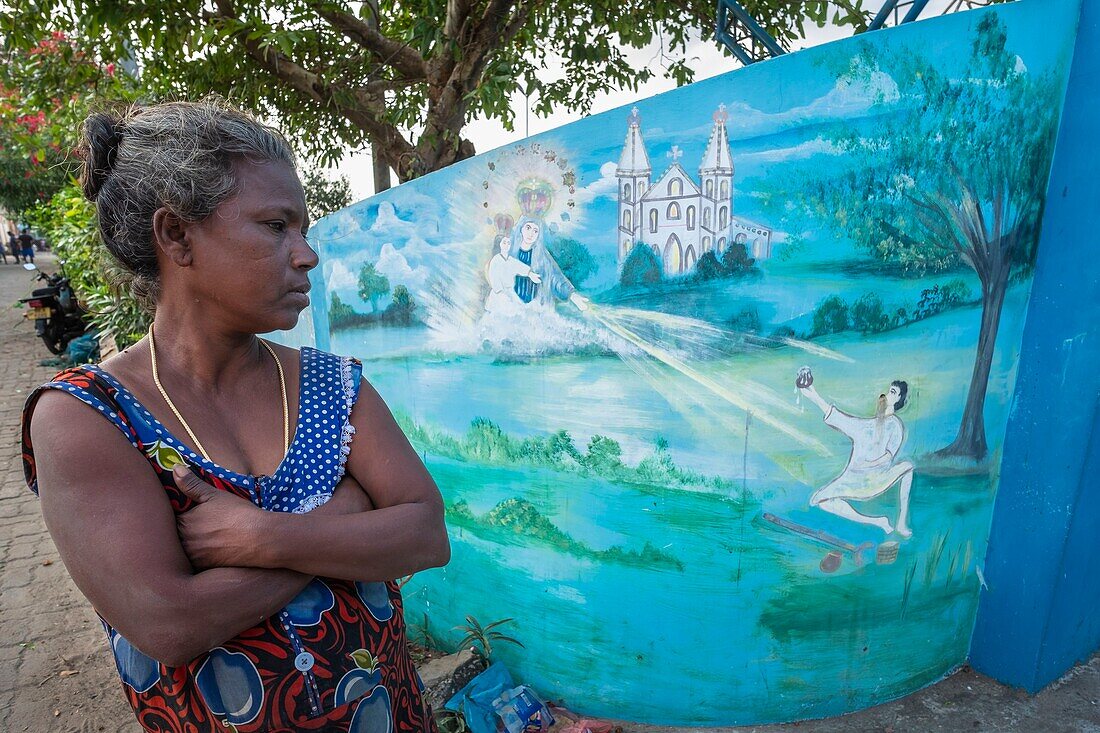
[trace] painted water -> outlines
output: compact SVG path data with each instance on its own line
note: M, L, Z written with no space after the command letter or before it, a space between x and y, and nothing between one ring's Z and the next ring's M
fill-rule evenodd
M988 474L945 476L917 473L911 508L915 537L903 545L895 564L855 567L847 557L839 572L827 576L817 567L829 548L762 522L765 509L826 530L857 543L883 536L808 508L808 495L844 467L847 441L824 426L816 407L796 404L792 375L808 358L806 352L785 346L700 366L717 379L732 375L769 384L790 399L797 425L825 440L828 456L803 456L767 426L750 427L746 454L744 412L684 403L673 395L696 385L671 373L660 390L617 357L562 357L504 364L491 355L425 356L409 352L418 337L370 329L334 332L333 349L364 357L364 372L384 397L412 420L461 436L478 417L490 417L510 436L543 435L566 429L579 447L600 433L622 443L624 463L637 465L662 438L674 463L727 480L728 489L676 490L530 466L456 460L419 447L448 504L466 502L474 515L485 515L507 499L521 498L588 548L641 550L647 541L682 565L651 568L572 555L504 528L451 523L452 561L448 568L419 574L405 587L409 625L427 626L434 638L454 643L462 634L452 628L469 613L484 622L513 616L510 632L524 643L523 650L500 645L500 657L535 687L595 715L629 715L624 701L645 701L645 719L660 723L703 723L826 716L857 708L932 682L965 658L980 583L974 569L984 555L993 487ZM905 455L920 455L950 440L963 379L959 348L977 332L977 308L938 316L929 328L898 329L885 338L837 337L822 344L855 361L817 364L818 382L838 404L871 410L877 387L899 376L922 375L905 418L911 429ZM1009 344L998 351L996 381L1010 384L1016 355ZM904 367L881 358L884 346L907 354ZM1006 418L1007 405L994 399L987 414L999 422ZM896 512L888 498L867 511ZM822 698L821 689L830 687L838 694Z

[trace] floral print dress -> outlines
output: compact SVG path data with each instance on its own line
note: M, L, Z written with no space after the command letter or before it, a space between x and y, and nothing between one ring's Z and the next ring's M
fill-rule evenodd
M104 620L104 625L126 696L144 730L170 733L327 731L355 733L393 733L436 730L422 696L422 685L409 655L400 592L394 582L359 582L317 577L280 612L180 667L166 667L141 652ZM299 407L296 432L287 455L271 477L238 474L208 461L174 436L113 376L93 365L69 368L31 394L23 411L22 450L27 485L37 493L37 476L29 426L37 399L47 388L67 392L100 412L148 459L176 513L185 512L193 503L176 488L170 469L180 461L192 466L205 481L271 511L304 513L325 503L342 477L354 429L349 420L358 392L362 366L355 360L303 347L300 357Z

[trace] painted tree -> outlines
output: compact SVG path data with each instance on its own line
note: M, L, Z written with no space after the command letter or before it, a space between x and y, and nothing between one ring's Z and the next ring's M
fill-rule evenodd
M842 332L848 329L851 324L848 305L837 295L831 295L821 302L814 311L812 318L812 330L810 335L814 337Z
M587 111L596 93L616 89L634 89L660 72L682 84L693 79L684 52L690 39L713 34L714 0L654 0L644 3L609 0L434 0L348 2L342 0L122 0L11 0L0 18L0 28L7 43L28 47L53 30L78 38L89 55L107 60L132 59L156 96L191 98L211 92L225 94L249 109L280 120L306 151L326 164L338 160L343 150L373 145L374 154L404 182L474 154L473 145L462 134L467 121L479 117L498 119L510 130L514 122L513 94L528 94L537 115L564 109ZM828 19L860 29L867 26L863 0L744 0L745 7L785 46L804 36L807 23L821 25ZM627 51L659 42L661 64L633 63ZM563 64L564 78L549 78L545 69Z
M621 265L620 272L620 284L624 286L654 285L662 281L663 275L661 261L653 250L643 242L637 242Z
M585 280L597 272L599 268L598 264L586 246L577 240L566 237L550 238L547 244L550 253L558 264L566 278L577 288L581 287Z
M701 255L696 263L695 269L693 275L695 279L703 281L719 279L724 277L728 274L715 254L714 251L708 250Z
M390 305L385 310L385 318L391 324L405 327L413 325L418 322L416 314L417 305L406 286L398 284L393 289Z
M973 368L957 436L940 454L981 459L988 453L983 411L1002 311L1012 271L1032 265L1057 128L1057 116L1064 80L1051 72L1032 74L1008 47L1005 28L994 12L986 13L976 25L967 68L956 74L943 73L914 52L880 59L869 45L853 63L847 75L854 84L880 70L888 71L900 87L899 113L876 121L872 132L853 130L833 141L845 157L834 176L807 175L790 194L797 212L827 223L836 234L849 237L876 258L915 274L969 267L981 282L980 326Z
M730 243L722 255L721 260L722 267L731 275L735 275L751 271L755 266L755 259L749 256L746 245L741 242L735 241Z
M372 312L377 312L379 298L390 292L390 284L386 276L377 272L373 263L367 262L362 265L358 279L358 295L365 302L371 302Z

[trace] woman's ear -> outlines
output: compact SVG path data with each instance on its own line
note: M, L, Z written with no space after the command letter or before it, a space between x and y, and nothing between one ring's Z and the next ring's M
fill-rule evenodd
M192 263L193 255L187 235L191 223L184 220L165 207L161 207L153 214L153 237L156 244L165 254L172 263L181 267L189 267Z

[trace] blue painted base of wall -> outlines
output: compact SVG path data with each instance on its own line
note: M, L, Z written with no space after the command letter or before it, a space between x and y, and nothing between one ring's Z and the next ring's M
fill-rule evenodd
M1100 0L1085 0L1046 207L1038 260L1021 354L1015 401L1009 424L985 570L989 590L983 592L971 648L972 665L978 670L1008 684L1036 692L1100 647L1100 427L1100 164L1097 144L1100 116Z

